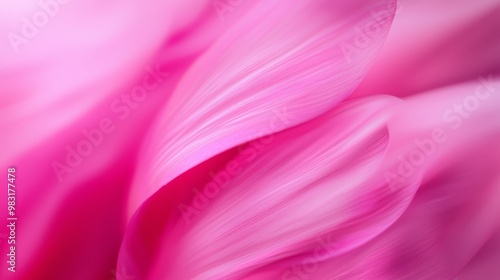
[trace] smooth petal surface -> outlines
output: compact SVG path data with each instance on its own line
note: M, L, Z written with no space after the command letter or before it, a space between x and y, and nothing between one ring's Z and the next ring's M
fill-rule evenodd
M500 161L500 155L497 148L500 138L500 121L497 114L500 103L500 79L485 79L474 82L440 89L407 99L406 107L395 113L389 127L390 142L385 163L385 174L392 173L388 178L395 190L405 188L409 178L422 176L422 184L409 207L393 226L365 245L329 261L322 263L309 275L313 279L329 279L326 275L347 279L453 279L493 235L500 223L498 207L500 201L498 165ZM473 111L465 110L464 100L475 99L477 93L481 98ZM463 117L454 110L455 104L462 105L468 117Z
M495 0L480 0L476 1L460 0L456 1L448 0L433 1L423 0L399 0L395 18L385 44L380 55L361 84L352 95L359 96L370 94L389 94L397 96L406 96L435 88L476 79L480 75L500 74L500 66L500 2Z
M409 203L411 197L417 188L419 182L407 180L408 187L391 193L384 177L375 175L378 167L383 160L389 138L385 128L391 106L395 106L395 100L381 97L355 101L341 106L325 115L292 129L254 141L241 148L240 152L227 166L234 165L231 169L239 169L238 174L228 177L228 169L218 172L213 181L202 187L191 186L194 193L202 193L209 198L200 209L200 196L190 196L191 202L181 202L178 208L181 213L171 214L170 219L177 217L177 222L171 221L164 230L161 253L148 279L172 278L185 279L238 279L249 273L257 273L269 266L278 266L282 269L314 253L317 238L328 236L326 240L335 240L330 252L321 260L332 258L361 245L377 235L395 221ZM137 275L143 275L131 261L129 253L137 250L135 245L126 243L141 240L144 236L126 237L119 264L126 267ZM146 219L147 211L142 211L131 222L131 226L139 225L137 219ZM157 194L167 201L172 194ZM225 180L221 187L221 177ZM277 279L272 277L260 279Z
M111 3L70 1L65 5L47 1L30 1L1 10L1 29L5 34L25 32L29 27L23 27L24 17L29 21L40 20L48 7L53 12L44 26L31 30L32 36L26 44L14 45L8 40L0 41L0 90L0 129L9 133L8 137L1 137L2 154L1 165L3 169L14 165L18 171L19 195L24 203L18 210L23 225L18 234L22 242L18 247L18 262L31 269L22 269L15 275L16 279L94 279L109 278L114 267L122 233L125 227L123 205L134 164L137 147L157 108L168 99L173 88L188 65L220 35L227 26L221 25L209 1L188 1L197 8L175 1L130 1ZM186 50L181 54L174 51L181 46L193 43L199 25L193 25L201 14L201 20L213 27L195 49ZM82 270L82 256L89 256L98 251L103 252L87 260L88 269ZM65 269L53 269L52 264L65 262ZM0 278L12 277L9 271L1 269ZM137 92L137 86L147 86L146 95ZM9 246L4 241L1 245L3 253Z
M285 6L279 1L261 1L238 22L203 55L187 73L175 91L171 100L157 121L142 153L139 168L134 181L130 198L129 215L133 214L141 203L161 187L185 171L205 160L225 150L265 134L276 132L311 119L333 107L353 90L365 73L381 46L392 20L394 7L383 1L371 1L361 0L348 2L316 0L293 0ZM346 50L358 36L358 29L369 25L376 28L362 51L346 54ZM278 113L284 122L269 130L267 124ZM282 108L286 108L287 112L281 112Z
M244 279L248 280L361 279L497 280L500 242L500 114L500 4L498 0L352 0L249 0L125 0L121 1L29 0L0 2L0 30L4 37L0 42L0 166L4 173L1 219L9 225L0 230L1 279L24 280L137 280Z

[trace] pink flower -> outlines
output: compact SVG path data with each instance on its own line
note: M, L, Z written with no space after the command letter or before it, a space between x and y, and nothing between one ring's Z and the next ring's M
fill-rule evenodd
M500 138L500 41L497 35L500 22L498 1L393 1L261 0L124 1L119 2L45 0L1 5L0 26L7 38L0 43L1 103L0 115L2 167L6 175L3 218L7 225L0 233L0 248L4 257L0 279L291 279L497 279L500 247L500 156L498 145Z

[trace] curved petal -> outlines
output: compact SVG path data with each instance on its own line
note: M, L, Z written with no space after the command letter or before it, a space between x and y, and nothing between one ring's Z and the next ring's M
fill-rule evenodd
M294 260L308 254L312 255L317 244L316 238L325 236L336 241L338 246L323 258L327 259L357 247L374 237L395 221L408 204L417 186L416 182L408 183L409 187L390 192L383 176L374 176L384 156L388 140L385 125L394 102L392 98L371 98L345 104L318 118L288 130L256 140L241 148L238 155L226 164L226 168L213 175L214 179L202 188L195 187L190 191L197 195L188 196L187 200L178 204L177 214L171 214L169 225L163 231L161 250L149 279L169 278L182 279L230 279L241 278L247 273L257 273L261 267L277 263L282 268ZM133 229L126 236L119 260L120 265L141 275L130 254L141 254L133 244L144 238L135 234L141 234ZM138 227L139 219L146 219L147 212L137 212L129 227ZM165 206L172 194L167 195L163 193L161 205ZM260 279L277 279L272 277Z
M500 74L500 37L498 33L500 26L500 2L493 0L480 0L472 2L465 0L418 1L408 0L399 0L394 22L388 35L387 41L373 66L353 96L359 96L384 93L399 96L405 96L444 86L476 79L477 75Z
M0 41L0 128L10 131L11 137L1 137L0 145L10 147L2 153L5 161L13 161L15 157L35 147L38 142L47 140L83 119L91 119L97 113L107 112L120 91L129 91L137 79L142 79L147 72L154 72L158 75L168 72L171 78L164 82L174 84L192 61L229 27L221 24L209 0L171 1L130 1L111 3L99 1L79 1L46 0L40 1L28 1L0 9L0 31L15 39ZM171 90L164 90L163 98L153 103L157 107L167 100ZM126 105L135 110L134 98ZM186 48L194 44L197 48ZM203 28L197 26L201 21Z
M130 198L129 215L133 213L144 200L168 182L199 163L225 150L265 134L276 132L311 119L333 107L350 93L363 76L382 44L392 19L393 9L384 1L373 1L359 0L352 2L317 0L293 0L284 7L281 1L261 1L197 61L181 81L168 105L155 124L141 158L140 165L135 178ZM346 49L357 39L360 29L369 24L376 29L362 49L346 53ZM276 116L282 120L269 130L267 123ZM288 112L280 112L285 107Z
M402 185L395 184L395 189L404 188L408 177L417 174L422 177L422 184L408 208L395 224L367 244L330 261L320 263L309 276L314 279L329 279L334 276L346 279L453 279L480 249L499 227L499 214L500 196L498 167L500 163L498 144L500 137L500 122L498 116L500 105L500 79L496 78L485 84L479 81L440 89L408 98L406 108L395 113L388 130L392 140L385 160L395 166L386 170L395 174L396 181Z
M461 271L457 278L465 280L483 279L487 279L493 275L499 275L500 271L500 267L498 265L498 261L500 258L500 230L496 230L498 231L485 243L481 249Z
M0 29L5 34L15 34L25 37L18 46L6 40L0 40L0 130L9 132L9 137L1 137L2 157L0 164L3 170L13 165L18 171L18 195L23 201L17 212L23 225L18 235L22 242L18 248L18 262L29 268L16 272L18 279L102 279L111 277L110 270L116 266L116 256L124 227L123 208L138 145L143 135L136 131L145 131L158 107L166 101L187 66L229 27L221 24L209 0L177 1L128 1L120 2L43 0L18 3L0 3ZM194 40L198 20L212 27L203 40ZM197 48L186 50L181 54L175 51L178 47L198 42ZM87 256L98 251L106 252L86 260L87 268L82 270L82 256ZM52 264L64 262L66 269L53 270ZM8 279L10 272L1 269L0 278ZM49 22L38 26L45 14ZM8 243L1 243L1 251L6 251ZM137 87L146 88L146 96L139 91ZM72 250L68 251L68 244L72 244ZM104 232L96 232L96 226Z

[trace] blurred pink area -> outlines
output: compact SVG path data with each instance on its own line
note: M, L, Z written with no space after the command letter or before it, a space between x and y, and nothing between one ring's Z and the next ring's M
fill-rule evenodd
M1 279L85 279L119 280L308 279L498 279L500 255L500 8L499 0L380 0L289 0L209 0L127 1L32 0L0 3L0 31L6 36L0 42L0 129L1 165L6 177L8 168L15 168L16 231L4 226L0 231ZM6 190L1 218L9 225ZM8 261L13 250L15 263Z

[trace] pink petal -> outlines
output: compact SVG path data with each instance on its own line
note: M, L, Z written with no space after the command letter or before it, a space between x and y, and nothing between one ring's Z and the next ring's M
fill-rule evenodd
M500 26L500 5L499 1L485 0L472 1L464 0L417 1L409 0L399 0L395 18L382 52L354 95L359 96L369 94L389 93L398 96L404 96L417 93L439 87L476 79L478 75L500 74L500 37L498 33Z
M265 134L276 132L311 119L333 107L350 93L363 76L382 44L392 19L393 9L384 1L333 2L324 0L294 0L285 6L279 1L262 1L237 23L204 54L187 73L175 91L171 100L157 121L141 155L140 166L136 174L130 198L129 216L133 214L139 205L162 186L192 167L225 150ZM351 44L358 34L356 30L368 24L378 26L363 51L346 56L343 46ZM269 128L268 123L276 114L285 119L283 124Z
M280 267L285 267L292 260L305 254L312 254L318 237L331 234L338 243L329 258L362 245L388 227L402 212L409 203L408 197L416 190L416 182L408 182L408 188L390 192L383 176L374 176L383 158L388 140L385 125L389 114L380 112L394 105L394 100L385 98L372 98L346 104L314 120L280 133L255 140L240 150L239 155L226 164L239 167L241 173L232 176L212 175L230 181L203 206L199 205L200 200L191 194L185 201L172 201L173 192L159 192L142 208L151 208L147 204L155 203L162 206L163 215L168 214L170 221L162 236L161 249L152 273L148 279L170 278L181 279L214 279L239 278L257 268L279 262ZM138 230L146 225L142 220L156 221L146 216L160 215L152 210L145 210L141 208L129 225L131 229L126 236L119 260L120 265L143 277L149 268L136 262L134 255L144 255L148 249L140 247L147 234ZM183 185L190 193L207 192L207 187L190 190L194 185ZM174 205L176 209L166 210L165 205ZM229 175L227 166L222 172ZM158 253L158 245L149 244L155 247ZM175 188L169 184L166 188Z
M97 1L75 2L58 6L57 14L25 44L19 46L19 54L15 53L8 40L1 40L0 129L9 132L9 137L1 137L2 154L1 167L15 166L18 170L19 195L24 203L18 213L25 229L18 233L23 242L18 248L18 262L29 268L21 270L16 274L23 279L86 279L111 278L110 269L116 265L116 256L125 221L123 217L123 203L133 168L135 156L142 134L136 132L145 130L159 106L168 99L169 94L187 67L227 26L221 25L210 1L198 1L196 9L186 4L152 0L144 2L134 1L107 3ZM31 20L34 13L42 10L38 0L0 9L1 31L19 33L22 26L21 18L26 16ZM113 128L110 133L103 133L88 155L80 156L71 167L68 163L69 149L77 150L80 143L88 140L83 131L94 133L104 120ZM177 48L196 42L187 31L198 32L195 24L201 14L204 23L214 26L202 40L197 40L197 47L172 57L157 53L161 51L174 53ZM122 95L130 95L133 88L143 83L146 77L149 84L156 83L155 89L148 91L146 99L127 106ZM85 260L87 269L82 269L82 256L88 256L100 250L106 253ZM65 262L66 269L53 270L52 264ZM157 70L170 73L168 77L157 73L154 79L150 73ZM0 278L8 277L10 272L1 269ZM8 244L3 242L0 248L6 252ZM67 167L57 169L54 164ZM72 250L68 252L68 244L72 244ZM99 227L104 233L95 231Z
M422 177L423 182L410 206L394 225L367 244L330 261L318 263L318 267L307 275L313 279L329 279L334 276L344 279L453 279L493 235L500 225L500 196L498 166L500 162L500 154L497 148L500 137L500 123L497 110L500 106L500 79L492 79L488 79L436 90L407 99L407 104L403 109L395 113L389 129L391 140L384 165L386 171L396 174L399 185L394 183L395 190L405 189L409 178ZM447 115L451 109L455 118L454 104L460 104L469 109L473 100L479 101L475 110L466 111L468 115L462 119L459 126L457 119ZM438 134L434 133L438 129L443 131Z

